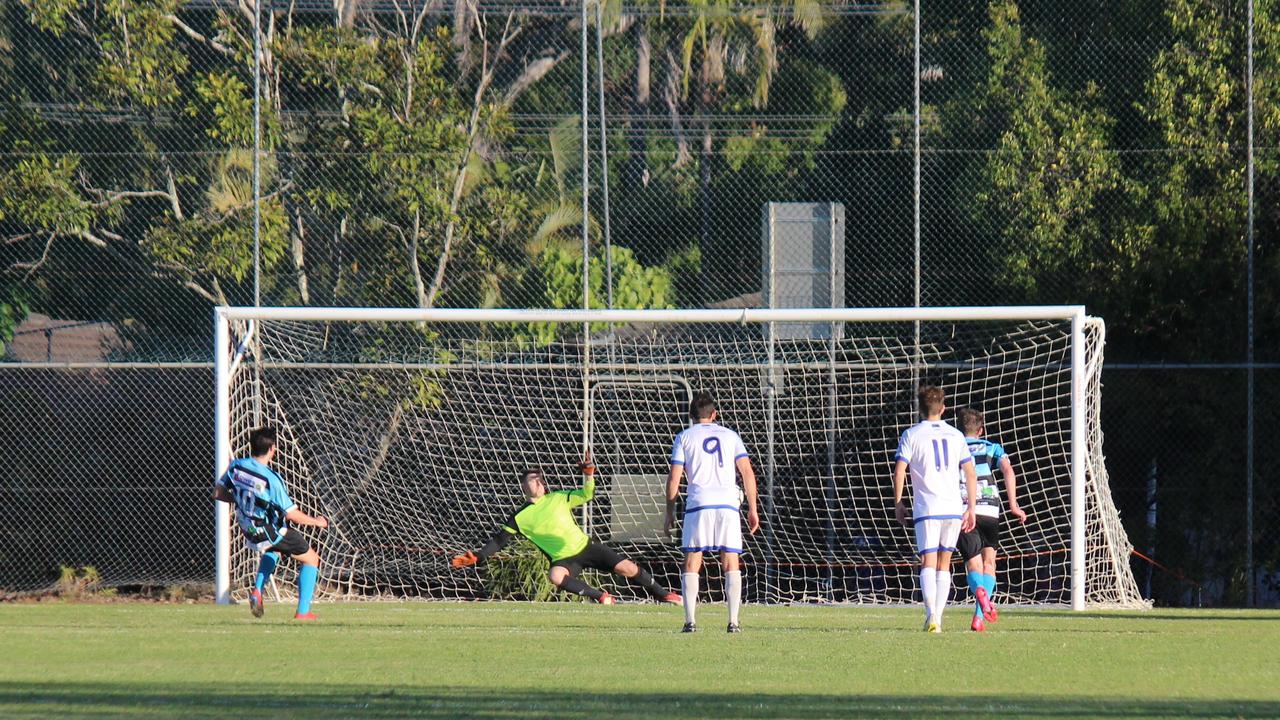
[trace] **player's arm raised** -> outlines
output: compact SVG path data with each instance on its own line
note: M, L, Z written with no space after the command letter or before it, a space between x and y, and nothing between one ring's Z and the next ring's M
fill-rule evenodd
M576 507L590 501L594 497L595 483L594 475L596 468L588 450L579 466L580 471L584 477L582 488L569 492L569 507Z
M908 463L904 460L900 459L895 461L893 477L893 483L895 514L897 521L904 526L908 525L907 516L907 509L903 497L905 485L905 480Z
M758 531L760 524L757 502L757 488L756 477L749 457L744 456L738 458L735 463L737 469L742 479L744 492L748 506L747 522L749 533L753 534Z
M1009 457L1006 455L1000 459L1000 467L1003 475L1006 493L1008 500L1008 513L1017 518L1020 523L1026 523L1027 513L1021 509L1017 501L1016 482L1015 472Z

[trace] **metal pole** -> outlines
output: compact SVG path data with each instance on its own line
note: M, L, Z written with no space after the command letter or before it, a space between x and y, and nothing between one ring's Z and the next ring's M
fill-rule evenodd
M606 269L605 277L607 297L607 308L613 308L613 290L609 188L608 153L606 130L606 113L603 66L603 47L602 36L603 32L602 3L596 2L596 42L601 148L601 177L603 196L603 214Z
M1082 308L1077 310L1071 321L1072 340L1071 351L1071 474L1071 534L1070 557L1072 610L1084 611L1086 594L1085 577L1086 550L1085 546L1086 502L1085 491L1086 469L1086 378L1085 359L1084 312Z
M913 102L913 202L914 276L913 307L920 307L921 303L921 147L921 72L920 49L921 27L920 4L919 0L915 0L913 23L914 27ZM920 359L921 331L920 322L915 321L914 326L914 339L915 359L918 363ZM918 385L917 378L913 376L913 385Z
M1248 16L1247 69L1246 79L1247 97L1247 181L1248 203L1246 244L1247 254L1247 317L1246 362L1247 366L1246 419L1246 516L1245 520L1246 568L1246 606L1252 607L1255 603L1254 532L1254 447L1255 339L1254 315L1255 307L1254 283L1255 207L1255 167L1254 146L1255 138L1254 115L1254 0L1249 0L1247 12Z
M227 468L231 460L230 433L230 372L229 365L230 339L229 318L219 309L214 310L215 325L214 355L215 375L215 478L219 477ZM226 502L215 501L215 603L220 604L230 604L230 507Z
M261 140L260 134L261 124L261 22L260 14L261 0L254 1L253 41L254 48L253 71L253 124L252 188L253 196L253 269L254 307L260 306L260 282L261 170L260 166Z
M588 62L589 58L587 29L588 25L587 0L582 0L581 11L581 101L582 145L582 287L583 294L582 305L584 311L590 310L589 263L589 106ZM582 326L583 338L582 400L583 406L582 449L584 454L590 450L591 407L590 390L591 337L589 321L584 321ZM590 533L590 514L584 505L583 510L583 524Z

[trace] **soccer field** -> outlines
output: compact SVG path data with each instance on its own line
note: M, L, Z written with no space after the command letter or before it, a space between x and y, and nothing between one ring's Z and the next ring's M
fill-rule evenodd
M269 603L265 619L253 620L245 606L44 603L0 605L0 717L227 717L626 718L1071 717L1280 717L1280 612L1158 610L1145 613L1085 613L1009 609L985 635L967 631L967 610L955 607L941 636L920 632L921 612L912 608L744 607L742 635L724 634L724 606L702 606L698 634L682 635L680 608L637 605L442 603L318 605L319 624L294 625L290 606Z

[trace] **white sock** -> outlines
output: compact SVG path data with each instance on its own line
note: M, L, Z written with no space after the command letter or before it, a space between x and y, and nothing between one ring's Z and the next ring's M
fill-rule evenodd
M730 624L737 624L741 599L741 570L737 571L728 571L724 573L726 597L728 608L728 618Z
M950 593L952 582L952 573L948 570L936 570L936 592L934 606L935 617L941 622Z
M922 597L924 601L927 616L934 616L934 604L936 596L936 586L937 572L934 568L928 567L923 567L920 572L920 584Z
M695 623L695 615L699 583L699 573L682 573L682 593L685 616L686 623Z

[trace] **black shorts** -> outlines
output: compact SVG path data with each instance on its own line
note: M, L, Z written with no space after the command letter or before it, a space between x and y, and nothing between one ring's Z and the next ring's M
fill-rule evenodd
M278 552L287 556L295 556L302 555L308 552L311 548L307 539L297 528L290 528L279 542L269 548L268 552Z
M975 529L960 535L957 544L957 548L965 561L980 555L983 548L989 547L997 551L1001 532L1000 518L995 517L977 515Z
M578 575L584 567L591 568L607 572L612 572L616 566L627 558L607 546L594 540L590 540L587 546L580 552L574 555L551 563L551 567L562 566L569 570L572 576Z

